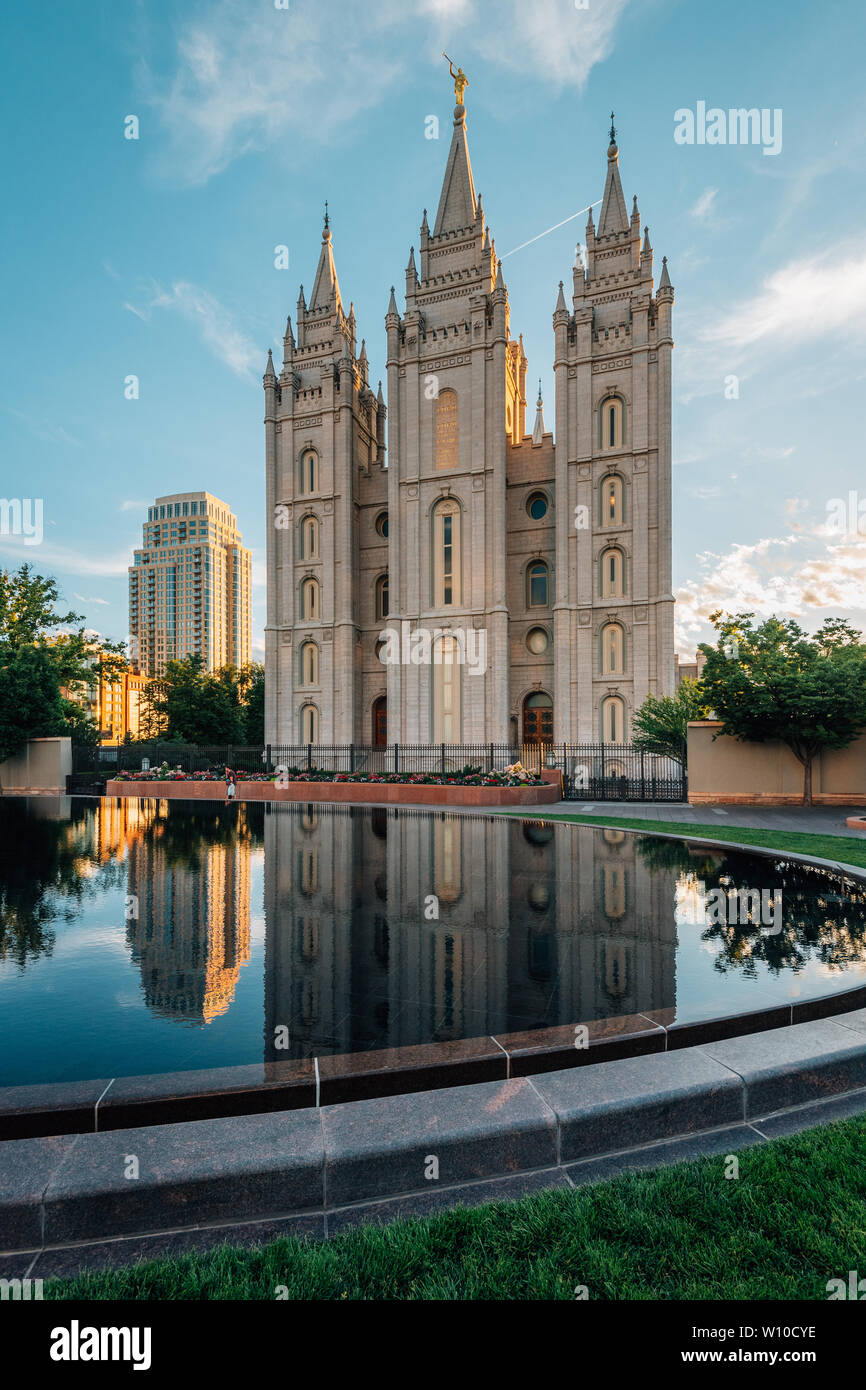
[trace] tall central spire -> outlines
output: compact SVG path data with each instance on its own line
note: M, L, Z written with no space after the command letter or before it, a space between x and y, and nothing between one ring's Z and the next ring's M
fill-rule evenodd
M464 105L458 104L454 109L454 121L453 132L433 234L437 236L443 233L471 226L476 219L477 202L466 135L466 111Z
M341 307L341 297L333 255L327 202L326 202L320 255L312 293L307 312L327 308L334 310Z

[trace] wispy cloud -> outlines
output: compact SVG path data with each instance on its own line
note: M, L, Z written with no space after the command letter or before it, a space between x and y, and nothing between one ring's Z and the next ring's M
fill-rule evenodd
M0 552L4 552L19 563L29 562L42 572L57 570L70 574L110 577L126 576L131 558L131 549L109 556L102 554L97 550L90 552L82 551L44 542L37 546L25 546L24 537L11 535L0 535Z
M321 147L350 129L360 113L381 103L399 84L411 82L421 52L441 63L440 49L459 40L459 60L468 71L473 54L502 67L541 77L553 88L583 84L592 68L611 53L616 25L630 0L595 0L587 9L578 9L571 0L500 0L494 25L484 0L424 0L411 7L402 0L380 0L374 8L343 5L336 24L332 6L297 0L286 10L248 0L217 0L180 26L170 71L161 74L153 64L142 66L143 95L155 110L167 138L158 157L159 173L178 182L202 185L248 151L268 149L279 142ZM399 55L400 39L406 40L407 61Z
M127 499L122 502L119 510L122 512L135 511L141 511L149 506L149 500L131 499Z
M88 597L73 590L73 597L77 600L87 605L100 605L109 606L109 601L97 596L92 596Z
M844 328L863 334L866 311L866 254L860 248L828 248L820 255L789 262L766 279L760 291L734 307L715 324L703 331L704 341L725 344L738 350L771 341L790 346L814 341L815 337L831 335Z
M83 442L71 434L61 426L54 424L42 417L35 417L8 406L2 405L0 409L21 423L31 435L41 441L53 444L68 445L78 448L84 448Z
M127 303L123 306L149 324L155 309L176 312L195 329L206 348L240 377L250 378L254 367L261 357L261 350L235 323L229 310L208 291L187 281L177 281L168 291L156 283L152 286L150 299L141 307Z
M708 220L714 209L715 200L719 190L714 187L708 187L690 210L689 216L699 221L704 221Z

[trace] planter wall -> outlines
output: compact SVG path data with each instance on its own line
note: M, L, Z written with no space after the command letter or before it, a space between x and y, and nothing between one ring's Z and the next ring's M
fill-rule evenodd
M236 800L253 801L359 803L410 805L505 806L548 805L560 800L559 780L539 786L515 787L439 785L382 783L294 782L280 788L269 782L237 782ZM142 781L108 780L105 795L156 798L225 800L225 784L220 781Z

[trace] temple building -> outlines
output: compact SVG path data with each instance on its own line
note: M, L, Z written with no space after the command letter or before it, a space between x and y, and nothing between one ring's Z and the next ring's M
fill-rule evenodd
M472 174L464 104L454 108L453 134L433 226L424 210L417 245L409 253L400 300L392 287L386 313L387 382L371 389L366 344L340 291L328 212L310 300L300 291L294 328L288 319L279 374L269 353L264 379L268 526L266 660L266 741L276 744L627 742L634 712L649 693L670 694L674 688L671 571L671 327L673 290L665 261L654 284L653 251L635 199L630 215L623 195L615 128L611 122L604 189L597 225L590 210L583 251L551 300L555 385L552 431L546 425L541 391L527 417L528 363L521 336L512 330L508 290Z

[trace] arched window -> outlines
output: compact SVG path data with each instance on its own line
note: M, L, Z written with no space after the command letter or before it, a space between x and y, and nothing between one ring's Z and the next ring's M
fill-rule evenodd
M315 516L309 515L302 519L299 530L299 549L298 558L304 560L314 560L319 558L319 525Z
M602 552L599 559L600 573L600 592L602 598L616 598L623 597L625 593L624 574L624 559L622 551L614 547L610 547Z
M303 495L315 494L319 489L318 457L315 451L307 449L301 454L299 465L299 492Z
M624 635L623 628L617 623L608 623L601 629L601 675L622 675L624 670Z
M316 686L319 682L318 646L312 642L306 642L301 645L300 654L300 680L302 686Z
M546 563L542 561L535 561L527 568L526 585L526 602L528 607L548 607L548 568Z
M456 468L459 460L458 402L457 393L451 389L442 389L434 401L434 465L437 470Z
M459 605L461 601L461 515L458 503L454 499L448 498L437 504L433 514L433 606L439 608Z
M313 705L309 704L303 706L300 712L300 741L304 744L317 744L319 737L319 717L317 708Z
M387 573L377 578L375 586L375 598L376 620L382 620L388 616L389 608L389 581Z
M600 442L602 450L619 449L623 448L625 435L624 424L624 408L622 400L615 396L609 396L602 401L600 407Z
M624 520L623 493L623 481L618 475L609 475L602 479L600 486L600 524L606 527L621 526Z
M614 743L622 743L625 739L625 715L623 701L617 696L608 696L603 701L601 707L601 738L603 742Z
M307 577L301 584L301 618L307 620L316 620L320 617L319 586L317 581L313 577Z
M462 726L461 719L461 670L457 638L451 636L443 636L436 641L433 652L433 740L438 743L460 743Z

